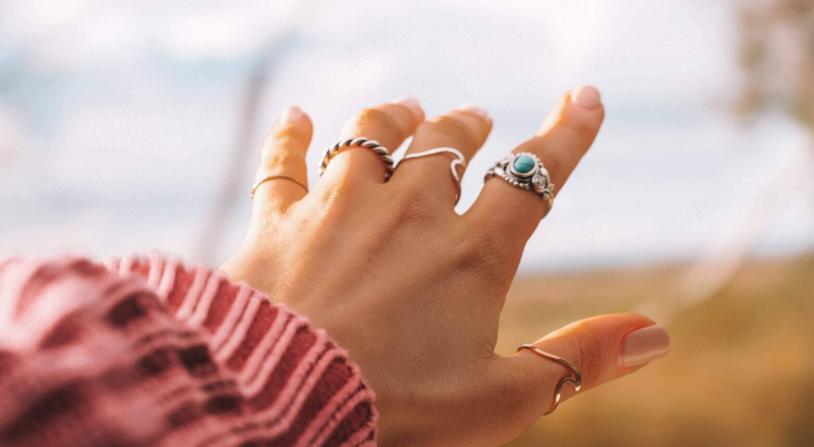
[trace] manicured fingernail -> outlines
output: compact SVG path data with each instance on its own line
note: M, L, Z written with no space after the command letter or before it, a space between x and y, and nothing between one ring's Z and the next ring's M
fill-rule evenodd
M485 108L481 106L472 104L464 104L455 110L461 110L470 112L475 114L487 120L492 120L489 114Z
M424 113L421 105L417 98L410 96L403 96L393 101L394 103L403 105L409 108L413 113L417 117L421 117Z
M291 106L285 110L280 116L279 121L280 124L290 124L296 121L304 115L303 111L299 107L295 106Z
M663 356L669 351L670 343L669 336L666 330L663 326L657 324L639 329L626 335L622 344L622 352L619 361L620 365L626 367L630 367L642 365Z
M583 108L590 109L600 106L601 100L599 91L594 87L585 85L577 88L572 91L571 94L572 101L577 105Z

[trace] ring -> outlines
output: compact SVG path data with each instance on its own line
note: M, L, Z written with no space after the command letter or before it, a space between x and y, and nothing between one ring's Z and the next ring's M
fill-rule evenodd
M450 147L439 147L420 152L405 155L398 163L394 169L401 165L404 161L439 154L448 154L454 157L450 164L450 171L456 187L456 205L461 195L461 173L458 172L458 168L464 169L466 166L466 161L464 155L457 149Z
M255 183L252 188L250 194L252 198L253 198L257 189L265 183L269 181L279 179L283 179L288 180L293 182L301 187L308 193L308 187L304 184L298 180L292 177L283 175L271 175L266 177L265 177Z
M361 147L369 149L379 156L385 164L386 171L385 176L385 181L389 179L394 170L394 161L387 148L383 146L377 141L368 139L363 137L352 138L338 142L326 151L319 166L319 175L322 175L331 159L337 155L342 149L352 147Z
M507 156L497 162L487 170L483 181L485 181L492 177L500 177L513 186L520 189L532 191L545 200L549 208L552 206L555 186L550 180L549 173L539 158L534 154L526 152L522 152Z
M566 360L558 356L549 353L529 344L525 344L518 347L516 351L528 350L543 358L553 361L568 369L569 375L564 377L559 380L555 389L555 394L553 404L544 415L548 415L556 409L560 402L562 393L562 389L565 384L570 384L573 388L575 392L579 392L582 387L582 377L580 372L570 363Z

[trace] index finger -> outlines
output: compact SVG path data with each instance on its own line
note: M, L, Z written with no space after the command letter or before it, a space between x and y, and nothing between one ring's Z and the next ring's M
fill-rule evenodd
M586 85L566 94L535 135L515 148L512 153L530 153L539 158L549 175L550 181L555 185L554 194L560 189L594 141L604 117L604 110L598 90ZM546 202L537 193L517 188L501 178L492 178L487 180L479 197L465 216L479 227L490 226L510 240L506 243L522 248L548 210Z

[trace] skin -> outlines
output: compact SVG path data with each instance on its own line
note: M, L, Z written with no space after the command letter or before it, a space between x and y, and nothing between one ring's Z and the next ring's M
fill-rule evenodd
M456 191L449 173L449 156L433 156L407 162L385 183L383 163L373 152L356 147L339 153L310 192L294 182L283 178L264 183L254 196L252 216L245 242L221 269L235 281L244 281L305 316L347 350L374 391L380 416L378 440L381 445L418 446L492 446L511 441L551 407L556 382L567 373L563 367L525 350L506 358L494 353L500 313L527 241L547 211L539 196L516 189L500 179L487 180L475 204L461 216L453 210ZM393 149L413 135L408 153L441 146L457 147L471 160L493 127L490 119L476 110L457 109L426 120L420 106L388 102L359 112L344 127L341 137L365 136ZM583 372L584 391L637 369L619 365L624 335L654 323L643 316L617 313L575 322L534 342L537 347L565 358ZM568 93L562 99L537 133L517 146L514 151L533 152L542 159L559 191L596 136L605 113L601 102L587 108ZM270 175L287 175L307 185L304 157L312 136L312 121L305 115L277 121L264 142L258 179ZM566 385L564 399L574 394Z

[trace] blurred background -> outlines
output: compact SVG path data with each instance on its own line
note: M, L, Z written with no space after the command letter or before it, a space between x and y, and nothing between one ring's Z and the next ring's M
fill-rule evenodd
M601 89L608 116L598 140L529 244L504 312L499 351L504 352L568 321L602 312L640 311L669 326L674 350L665 360L572 402L540 421L512 445L798 446L814 444L814 232L814 0L692 1L472 1L192 1L0 0L0 252L30 255L71 251L99 257L157 249L216 266L240 241L248 218L249 196L260 140L279 110L297 103L315 120L315 138L308 158L314 182L321 149L334 142L344 120L358 108L408 94L417 95L430 115L467 103L483 104L494 116L495 130L481 153L471 162L459 211L473 203L486 166L536 130L546 113L566 90L587 82Z

